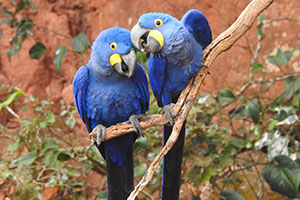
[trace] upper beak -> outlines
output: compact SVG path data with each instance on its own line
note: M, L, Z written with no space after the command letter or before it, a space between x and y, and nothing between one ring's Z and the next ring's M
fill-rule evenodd
M164 39L162 34L160 31L153 29L154 30L144 28L138 23L132 28L131 33L131 40L135 47L138 49L143 52L153 52L151 53L159 52L162 48L164 44Z
M136 54L134 48L130 49L129 53L121 55L116 53L115 53L110 56L110 63L112 68L118 73L123 76L125 76L129 78L134 74L136 70L137 62Z

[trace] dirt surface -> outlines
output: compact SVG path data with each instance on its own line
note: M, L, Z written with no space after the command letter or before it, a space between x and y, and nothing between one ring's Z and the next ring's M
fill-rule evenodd
M49 94L56 103L63 98L67 104L73 103L72 86L72 80L78 68L86 62L72 52L71 38L83 31L88 37L91 42L96 38L100 31L113 26L121 26L129 29L134 25L141 14L148 12L165 12L179 19L190 9L195 8L201 10L207 18L210 24L214 38L228 28L236 19L248 3L248 0L194 0L160 1L156 0L148 1L137 1L117 0L113 1L103 0L33 0L35 7L35 13L29 15L36 25L33 28L33 35L24 41L21 51L9 61L6 52L11 46L9 42L16 32L3 23L0 27L4 34L0 38L0 84L7 84L19 87L28 94L33 94L41 98L46 98ZM271 6L264 14L269 21L265 24L264 29L267 38L262 41L261 56L257 62L264 64L271 75L292 71L300 72L300 50L294 54L291 60L294 64L288 67L280 68L267 62L266 57L271 54L275 54L278 48L291 49L300 43L300 24L299 19L300 1L275 0ZM232 48L218 57L210 68L211 75L206 79L205 84L200 91L216 94L218 90L227 86L234 90L242 85L246 80L249 69L249 64L253 61L255 44L257 44L256 23ZM58 72L52 62L54 57L53 52L59 45L66 45L68 49L66 57L62 65L62 72ZM29 59L29 50L35 43L41 41L46 45L48 52L39 60ZM283 90L283 84L278 84L276 90L269 91L271 96ZM4 123L9 114L2 110L0 114L0 122ZM84 57L88 61L90 52L85 52ZM9 0L3 0L4 5L9 5ZM250 90L249 95L254 95ZM182 193L182 199L186 199Z

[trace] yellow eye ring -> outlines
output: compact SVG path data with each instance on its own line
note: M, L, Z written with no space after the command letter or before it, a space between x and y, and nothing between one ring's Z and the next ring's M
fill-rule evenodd
M163 25L163 23L161 19L156 19L154 22L156 27L159 27Z
M110 47L113 51L114 50L117 48L117 44L114 42L113 41L110 45Z

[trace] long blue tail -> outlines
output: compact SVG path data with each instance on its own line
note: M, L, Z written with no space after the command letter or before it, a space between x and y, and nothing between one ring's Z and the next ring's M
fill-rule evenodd
M131 144L128 148L128 150L124 164L122 167L118 166L117 163L113 163L110 158L108 154L108 149L107 144L105 144L105 148L106 168L107 181L108 191L108 200L126 200L129 195L134 188L134 172L133 151L133 144Z
M185 121L180 132L178 139L173 147L164 158L163 161L163 173L162 194L162 200L177 200L179 197L179 193L181 178L181 167L183 152L185 136ZM164 126L164 146L172 132L173 126Z

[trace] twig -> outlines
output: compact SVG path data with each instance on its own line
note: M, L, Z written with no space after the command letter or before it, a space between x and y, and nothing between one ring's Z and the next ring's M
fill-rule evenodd
M128 198L128 200L134 200L140 191L147 186L147 185L151 180L155 171L162 159L174 145L179 135L182 125L186 118L196 98L200 88L208 72L208 68L202 67L194 80L193 79L190 83L181 94L175 106L179 104L181 109L178 117L175 121L175 126L174 124L173 130L168 140L165 145L161 151L153 161L150 165L143 178L135 188ZM247 30L251 27L258 15L271 5L274 0L252 0L249 4L234 23L224 32L217 37L209 46L204 53L204 66L210 66L217 56L223 52L229 49L238 39L244 35Z
M66 35L51 29L48 27L40 25L34 24L38 29L43 29L48 31L56 35L63 37L67 39L72 39L72 37L68 35Z
M5 107L10 114L11 114L18 119L19 122L21 122L21 119L19 115L15 112L8 106L5 106Z

